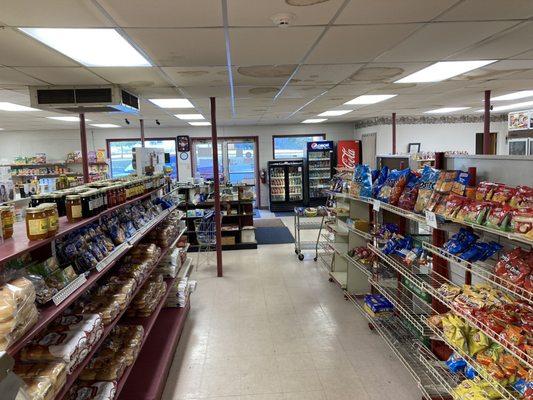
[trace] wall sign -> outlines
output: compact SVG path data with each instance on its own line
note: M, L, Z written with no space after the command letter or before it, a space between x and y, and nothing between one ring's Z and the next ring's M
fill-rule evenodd
M362 161L359 159L360 151L360 141L348 140L346 141L338 141L337 146L337 167L349 168L352 169Z
M190 141L189 136L183 135L185 136L177 136L177 148L178 152L189 152L190 150Z
M508 131L522 130L533 129L533 110L527 110L525 111L520 111L512 112L508 114Z

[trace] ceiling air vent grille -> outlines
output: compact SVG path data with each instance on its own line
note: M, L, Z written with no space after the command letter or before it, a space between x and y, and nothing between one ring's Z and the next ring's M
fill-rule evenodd
M90 103L107 103L112 101L112 92L110 88L90 88L86 89L75 89L76 101L74 102L83 104Z

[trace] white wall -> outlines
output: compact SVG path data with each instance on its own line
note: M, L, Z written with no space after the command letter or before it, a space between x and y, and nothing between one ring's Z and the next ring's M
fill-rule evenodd
M408 143L421 143L421 151L466 151L470 154L475 154L475 137L476 133L483 132L483 123L451 123L449 124L397 124L396 141L396 145L397 153L406 153L407 149ZM355 134L356 138L360 138L364 133L377 132L376 147L377 154L390 154L392 151L392 128L390 124L388 125L378 125L356 129ZM507 126L506 122L491 122L491 131L498 134L497 154L503 155L508 154L508 150L505 138L507 134Z
M22 131L12 132L4 131L0 132L0 164L10 162L16 156L31 156L39 152L46 153L49 160L63 160L68 152L80 150L79 130L48 131L44 130L37 132L33 131L29 132ZM218 136L222 138L236 136L258 136L259 142L259 168L266 168L268 161L272 160L272 135L318 134L325 133L327 140L353 140L354 132L353 123L332 123L330 124L283 125L265 126L236 126L218 127ZM123 128L119 129L96 129L87 131L88 150L106 149L106 139L117 138L138 138L140 134L138 128ZM154 138L175 137L179 135L188 135L192 137L211 137L211 127L161 128L147 128L145 134L147 139ZM268 205L268 189L267 185L261 185L261 202L263 206Z

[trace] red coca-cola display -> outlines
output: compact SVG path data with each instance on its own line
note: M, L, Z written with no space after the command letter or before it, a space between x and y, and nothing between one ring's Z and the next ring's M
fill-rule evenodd
M350 140L344 141L338 141L337 146L337 167L353 169L355 166L361 162L361 152L360 141Z

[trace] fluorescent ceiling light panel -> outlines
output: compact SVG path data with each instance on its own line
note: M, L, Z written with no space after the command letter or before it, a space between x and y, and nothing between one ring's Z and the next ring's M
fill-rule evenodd
M176 117L182 120L204 120L205 118L200 114L175 114L175 118Z
M398 96L395 94L386 94L382 95L365 95L359 96L343 104L348 105L365 105L374 104L387 100L396 96Z
M487 65L495 62L498 60L481 60L479 61L450 61L438 62L419 71L398 80L394 83L414 83L435 82L442 81L467 72Z
M528 101L526 102L516 103L508 105L494 107L491 111L492 112L504 111L511 110L518 110L533 106L533 101ZM484 112L484 109L479 109L481 110L477 110L477 112Z
M78 122L80 121L79 117L75 116L60 116L58 117L47 117L45 118L56 120L68 122ZM86 122L90 122L92 120L88 119L85 119Z
M323 119L307 119L301 122L301 123L310 124L315 123L319 123L323 122L327 120L326 118L321 118Z
M211 124L211 123L207 121L202 121L204 122L189 122L190 125L195 126L210 126Z
M330 110L317 115L322 117L339 116L344 115L353 111L354 110Z
M469 109L471 107L445 107L443 108L436 109L428 111L427 111L424 113L431 114L441 114L450 113L463 110Z
M150 62L143 57L129 42L114 29L107 28L95 29L65 28L18 28L23 32L29 35L48 46L88 67L125 67L129 66L142 67L147 67L151 66Z
M40 111L40 110L33 108L8 102L0 102L0 110L5 111L23 112L36 111Z
M511 93L504 95L491 98L491 101L498 101L515 100L529 97L533 97L533 90L526 90L524 91L520 91Z
M90 126L101 128L118 128L121 126L114 124L106 123L103 123L99 124L90 124Z
M149 99L149 101L161 108L194 108L193 104L187 99L181 98L171 98L167 99Z

